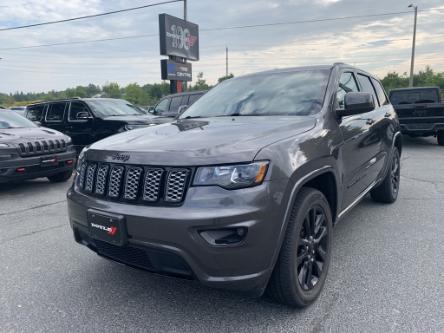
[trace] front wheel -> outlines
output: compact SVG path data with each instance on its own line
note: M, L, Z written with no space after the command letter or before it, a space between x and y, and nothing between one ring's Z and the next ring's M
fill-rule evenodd
M444 131L440 131L439 133L438 131L437 138L438 145L443 146L444 146Z
M395 147L392 155L392 159L390 164L389 169L384 179L380 185L372 190L370 194L373 200L377 202L388 203L392 203L396 201L399 192L400 180L400 157L399 150Z
M63 182L67 181L71 178L72 174L72 170L68 170L51 176L46 177L48 178L50 182Z
M301 190L294 204L288 224L285 238L266 292L277 302L294 307L305 307L315 301L321 292L326 278L331 256L332 230L332 217L330 207L324 195L318 190L306 187Z

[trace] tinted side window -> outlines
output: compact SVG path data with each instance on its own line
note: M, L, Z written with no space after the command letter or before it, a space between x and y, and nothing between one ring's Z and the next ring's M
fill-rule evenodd
M372 94L374 99L375 105L376 107L378 104L378 99L377 99L375 91L369 77L361 74L358 74L358 79L362 87L362 91L365 92Z
M169 110L170 99L168 98L165 99L161 100L157 106L155 108L156 113L162 113Z
M27 111L26 116L29 120L34 121L41 121L45 105L37 105L35 106L31 106L27 108Z
M388 100L385 93L383 88L380 82L372 78L373 85L376 91L377 95L380 105L384 105L388 104Z
M71 102L71 103L68 120L69 119L70 121L75 120L73 121L78 120L78 119L77 115L80 113L88 113L90 116L90 113L87 107L84 103L80 102Z
M200 94L193 94L195 95L190 95L189 98L188 105L191 105L199 99L202 95Z
M67 103L54 103L49 105L49 108L46 115L46 121L49 122L62 122L64 118L64 114Z
M172 99L170 107L170 112L177 112L180 106L183 105L182 102L182 96L178 96L173 98Z
M336 97L337 104L337 108L342 109L344 109L345 105L344 100L346 93L351 92L357 92L360 90L359 89L354 76L352 72L346 72L341 75L337 92Z

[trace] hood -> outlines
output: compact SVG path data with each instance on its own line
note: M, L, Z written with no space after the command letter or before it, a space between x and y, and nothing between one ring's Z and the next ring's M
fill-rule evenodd
M206 165L220 163L235 163L252 161L258 152L264 147L281 140L307 131L313 128L316 122L315 118L307 117L223 117L219 118L185 119L166 124L134 130L113 136L93 144L87 152L87 159L111 162L118 162L123 160L130 164L162 165L181 166Z
M120 116L112 116L104 117L103 120L108 121L120 121L125 122L129 124L148 124L153 123L153 119L157 118L151 115L122 115Z
M4 129L0 129L0 143L18 143L30 141L35 141L57 139L61 139L68 140L67 136L55 130L43 127L38 127L34 128L20 128Z

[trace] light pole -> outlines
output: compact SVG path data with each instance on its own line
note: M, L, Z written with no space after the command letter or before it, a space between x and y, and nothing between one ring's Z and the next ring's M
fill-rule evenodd
M410 71L409 86L412 87L413 87L414 83L413 81L414 75L414 68L415 52L416 36L417 18L417 14L418 8L416 5L412 4L411 4L407 7L412 8L414 8L414 21L413 34L412 47L411 64Z
M226 77L228 77L228 48L226 45Z

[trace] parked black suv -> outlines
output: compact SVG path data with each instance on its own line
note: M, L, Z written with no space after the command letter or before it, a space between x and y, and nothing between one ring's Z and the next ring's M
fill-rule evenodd
M153 124L153 116L144 114L144 113L125 100L104 98L77 98L71 99L34 104L27 107L26 117L33 121L38 122L42 125L59 131L71 137L74 145L78 148L81 148L106 137L121 132L137 128L149 126Z
M175 118L178 114L180 107L188 107L193 104L207 92L205 91L196 91L194 92L190 92L180 93L169 95L164 97L159 101L157 105L150 109L149 108L149 112L161 118Z
M389 94L391 103L392 103L398 115L402 133L414 137L419 137L436 136L439 145L444 146L444 104L441 100L440 87L415 87L413 88L403 88L391 90Z
M174 122L136 131L124 133L96 143L80 154L75 182L67 194L70 220L76 241L87 246L100 255L133 266L157 272L195 278L209 286L245 291L259 296L267 289L270 295L280 302L293 306L306 306L317 298L325 282L332 252L332 227L368 193L378 202L393 203L399 192L401 140L398 118L379 81L369 73L344 64L276 70L226 80L211 90L188 109Z
M32 122L19 115L13 111L1 110L0 113L0 183L43 177L47 177L50 181L55 182L65 181L70 178L75 165L76 157L75 149L72 146L71 139L67 136L54 130L37 126Z

